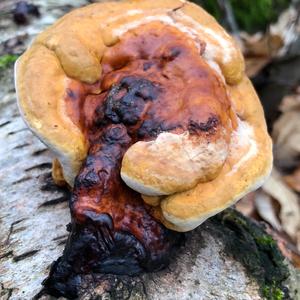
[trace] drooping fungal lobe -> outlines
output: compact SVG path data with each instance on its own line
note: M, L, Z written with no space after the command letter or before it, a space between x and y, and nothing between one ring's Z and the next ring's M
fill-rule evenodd
M125 34L117 44L106 50L102 60L103 74L98 86L84 87L73 82L68 89L66 99L69 114L74 122L82 128L89 142L89 150L88 155L76 179L70 205L72 217L71 233L64 254L52 267L50 275L44 284L48 292L54 295L63 295L69 297L76 297L79 274L92 273L136 274L142 271L156 271L167 265L172 252L180 243L182 235L165 228L160 221L161 216L158 210L146 204L139 193L125 184L120 175L125 153L140 142L146 145L161 138L166 140L154 147L161 149L161 156L172 160L172 152L178 154L176 138L180 139L187 156L193 155L199 159L210 160L210 169L207 162L196 161L196 166L180 165L188 179L180 185L174 181L165 191L186 189L200 181L215 177L226 159L228 145L234 121L231 116L231 108L222 79L204 60L201 55L205 47L204 43L197 44L188 39L178 30L162 23L155 22L139 27ZM171 170L166 170L166 177L176 176L176 165L170 165ZM148 164L149 172L155 173L162 162L154 166L150 160ZM101 94L87 94L101 88ZM211 151L203 153L203 147L209 148L211 144ZM191 183L187 180L198 173ZM170 140L174 139L173 148ZM131 159L133 164L138 162Z

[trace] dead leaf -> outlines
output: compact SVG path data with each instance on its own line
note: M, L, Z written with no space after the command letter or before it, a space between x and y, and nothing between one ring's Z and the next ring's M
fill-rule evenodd
M297 94L289 95L284 97L279 107L280 111L284 113L289 111L293 111L296 110L300 111L300 87L298 87L297 90Z
M274 58L283 57L288 51L292 43L295 42L299 35L300 29L300 19L296 16L298 16L297 10L292 6L290 8L283 12L276 23L271 25L266 33L259 32L252 35L245 32L241 32L238 40L246 60L246 72L249 77L253 77L269 62Z
M290 45L298 38L300 30L300 21L298 17L298 13L295 7L291 6L282 13L275 24L271 24L268 31L265 33L259 32L252 35L245 32L240 33L240 37L242 44L243 51L246 56L275 57L280 57L286 54Z
M255 206L256 208L258 213L263 220L269 223L272 227L278 231L281 231L281 225L276 214L276 212L274 206L273 206L271 197L267 194L261 190L256 192L255 202Z
M281 14L276 24L272 24L270 27L270 35L273 36L278 36L283 41L283 45L279 50L276 55L277 57L281 57L285 55L287 52L291 44L295 41L296 41L299 35L300 29L300 22L299 13L296 8L297 7L291 6Z
M282 168L294 168L299 165L300 145L300 110L294 110L292 111L288 111L281 115L280 117L274 124L272 135L273 140L274 144L274 158L277 165Z
M299 204L298 197L285 183L280 176L280 175L276 169L273 169L271 175L262 187L264 191L275 199L279 202L281 207L279 216L281 221L282 229L295 241L297 240L297 236L300 230L300 209Z
M264 36L262 33L257 33L253 35L249 35L248 33L242 32L240 35L243 54L244 54L246 63L246 73L250 78L253 77L261 71L263 67L269 63L283 45L283 41L279 38L274 38L267 32Z
M254 198L255 200L255 192L251 192L245 196L239 201L236 203L235 208L246 216L252 216L255 211Z
M284 46L282 37L278 34L272 35L268 32L264 34L260 32L253 35L250 35L243 31L240 35L242 41L243 47L243 52L246 57L275 57L279 50L281 48Z
M284 176L284 179L288 186L292 188L295 191L299 193L300 193L300 166L290 175Z
M272 58L263 56L264 57L247 57L245 61L246 67L246 72L248 77L252 78L260 72L271 60L271 59Z

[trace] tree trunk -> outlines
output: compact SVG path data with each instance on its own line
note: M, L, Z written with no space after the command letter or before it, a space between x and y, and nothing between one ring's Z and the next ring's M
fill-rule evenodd
M251 299L290 299L294 299L292 288L288 291L285 282L292 275L272 238L265 233L262 227L243 217L232 208L206 222L194 231L187 233L185 242L168 268L160 272L144 274L136 277L108 275L86 276L82 277L79 299L202 299L206 300ZM18 112L13 84L13 71L11 67L0 71L0 222L1 226L0 237L0 299L30 299L34 297L42 299L52 299L41 292L42 282L48 275L50 264L61 255L68 235L66 225L71 221L68 206L68 191L54 185L51 176L51 156L45 146L35 138L22 121ZM15 29L15 33L10 32L7 39L0 40L0 49L9 40L20 37L24 32L24 28ZM28 28L32 29L39 20L26 27L29 34L25 39L23 48L30 39L31 32ZM50 7L42 7L42 16L46 11L48 15L54 11ZM7 24L0 17L0 31ZM64 6L61 13L68 9Z

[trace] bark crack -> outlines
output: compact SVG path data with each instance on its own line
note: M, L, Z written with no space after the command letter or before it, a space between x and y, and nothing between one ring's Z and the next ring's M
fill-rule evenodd
M9 232L7 238L4 243L6 245L10 244L9 243L9 240L11 235L13 232L13 230L14 226L20 223L25 220L27 219L25 218L23 218L14 222L10 225Z
M51 206L57 205L61 203L69 201L68 200L68 199L67 195L63 195L63 196L50 200L49 200L45 202L40 205L39 204L39 208Z
M42 163L28 168L24 170L27 172L30 171L37 169L41 170L42 169L48 169L52 167L52 163L46 162L47 163Z
M39 248L38 250L34 250L26 252L20 255L13 257L13 261L16 262L18 262L22 260L32 256L36 254L36 253L40 251Z

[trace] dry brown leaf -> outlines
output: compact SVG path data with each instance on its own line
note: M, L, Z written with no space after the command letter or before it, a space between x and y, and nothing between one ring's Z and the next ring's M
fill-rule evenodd
M283 45L283 42L280 37L272 37L268 32L264 35L261 33L257 33L251 36L248 33L242 32L240 36L241 40L242 50L246 59L246 72L249 77L253 77L262 70L265 65L269 63Z
M300 252L300 231L298 231L296 238L296 246L298 251Z
M300 209L299 204L298 197L285 183L276 169L273 169L271 175L262 187L265 192L270 195L279 202L281 207L279 216L281 221L282 229L295 241L297 241L297 236L300 230Z
M298 17L298 13L296 9L292 6L286 10L282 13L275 24L271 24L268 31L264 34L260 32L250 35L244 32L240 36L242 43L244 46L244 54L247 56L258 56L277 57L285 55L289 47L298 37L300 30L300 21Z
M254 203L255 195L256 192L251 192L245 196L239 201L236 203L235 208L246 216L252 216L255 211L255 207Z
M274 144L274 157L279 166L285 168L292 168L297 167L299 163L300 147L300 110L295 110L291 111L288 111L282 114L278 120L274 124L272 135L273 140Z
M261 190L256 192L255 202L255 206L257 210L258 213L263 220L269 223L272 227L278 231L282 231L281 225L276 214L276 212L274 206L273 206L271 197L267 194Z
M278 36L283 41L283 45L276 54L276 56L280 56L281 57L285 55L288 50L290 45L295 41L296 41L299 35L300 29L300 20L299 15L297 10L295 6L291 6L281 14L276 24L272 24L270 27L270 35L273 36Z
M274 58L284 56L287 52L290 46L298 37L300 30L300 21L297 17L298 15L296 9L292 6L281 14L276 24L271 25L269 29L266 33L259 32L252 35L245 32L241 32L238 40L246 59L246 72L249 77L253 77L269 62Z
M293 95L289 95L284 97L279 107L280 111L284 113L289 111L293 111L296 110L300 111L300 87L298 87L297 91L298 93Z
M248 57L274 57L278 53L279 49L284 46L284 42L282 38L277 34L272 36L269 31L265 34L260 32L253 34L255 35L250 35L243 31L240 35L242 41L243 49L244 54Z
M285 182L287 183L289 187L290 187L295 191L299 193L300 193L300 165L291 175L285 176L284 177Z
M271 60L271 59L272 58L263 56L264 57L247 57L245 62L246 64L246 70L247 76L251 78L253 77L261 71Z

